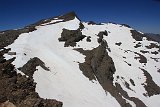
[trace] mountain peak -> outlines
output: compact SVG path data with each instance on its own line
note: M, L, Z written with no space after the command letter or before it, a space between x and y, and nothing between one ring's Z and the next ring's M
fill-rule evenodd
M58 18L63 19L65 20L63 21L73 20L76 16L78 18L75 12L73 11L71 12L69 12L65 14L58 17Z

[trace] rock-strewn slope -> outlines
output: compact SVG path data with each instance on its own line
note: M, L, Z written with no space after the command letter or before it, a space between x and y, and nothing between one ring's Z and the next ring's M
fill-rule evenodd
M4 103L4 102L9 100L11 102L17 107L62 107L62 102L61 102L54 100L48 99L44 99L39 97L38 93L35 92L35 90L36 84L32 78L26 77L24 74L23 76L15 71L15 68L13 64L10 64L16 59L14 58L7 60L4 59L3 54L7 53L9 51L6 49L2 49L0 52L0 88L0 103ZM29 70L25 71L26 72ZM30 69L32 69L31 67Z

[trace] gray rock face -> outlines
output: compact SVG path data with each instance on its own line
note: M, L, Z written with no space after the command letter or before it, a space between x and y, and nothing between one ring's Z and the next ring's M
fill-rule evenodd
M61 42L65 42L64 46L66 47L71 46L73 47L76 46L76 42L78 42L86 37L86 36L81 34L83 33L79 30L81 29L75 30L71 30L63 29L63 32L61 33L61 37L57 39Z
M155 40L145 34L141 34L141 33L135 30L131 30L132 36L136 41L142 41L143 37L146 37L148 41L153 41Z
M18 69L28 76L30 77L34 76L33 75L36 70L36 68L37 66L41 66L44 70L49 71L49 70L50 69L45 66L44 62L42 62L39 58L35 57L34 58L29 60L23 67L19 68Z
M108 79L112 81L113 79L113 77L112 77L115 71L114 63L113 62L111 58L112 57L109 57L107 52L106 49L106 44L105 42L103 43L96 48L95 48L92 50L84 50L80 48L74 49L85 55L86 56L85 61L86 62L82 63L79 64L80 70L82 70L84 75L90 79L90 80L94 79L98 79L100 83L105 83L103 82L107 79L108 81ZM104 77L106 78L103 78Z
M151 96L160 94L160 88L152 79L151 75L144 69L140 68L144 73L144 74L146 77L146 84L144 84L144 88L146 89L147 93L145 93L145 95L150 97Z
M100 83L104 90L108 91L119 103L122 107L130 107L132 106L128 103L126 101L124 98L128 99L132 101L136 104L137 107L146 107L146 106L142 101L137 98L133 97L129 97L126 91L125 92L117 82L115 87L113 84L113 75L116 71L113 60L112 59L108 54L108 53L106 50L109 48L106 41L103 39L103 35L105 34L98 33L100 34L98 35L100 39L97 40L98 43L100 43L100 45L92 50L84 50L81 48L79 48L73 49L81 53L86 56L85 58L85 62L83 63L79 63L79 67L80 69L87 78L89 78L89 80L98 80L99 84ZM126 84L128 84L127 82Z

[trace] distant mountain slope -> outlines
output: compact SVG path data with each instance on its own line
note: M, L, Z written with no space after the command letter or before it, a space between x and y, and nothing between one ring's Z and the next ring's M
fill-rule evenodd
M160 34L147 33L144 33L151 38L153 38L155 41L160 42Z
M41 105L48 107L61 107L63 101L63 107L130 107L155 107L159 105L160 93L160 51L160 44L144 34L133 29L127 25L123 24L124 25L109 23L102 23L98 24L89 22L83 22L78 18L74 12L72 12L67 14L48 19L45 19L21 29L15 30L4 31L0 33L0 42L2 61L1 59L2 70L5 61L10 61L9 64L13 65L12 69L7 70L8 74L12 74L13 68L17 75L26 75L24 77L35 81L36 85L32 90L38 93L37 97L39 97L46 99L55 99L59 101L52 100L48 100L53 106L49 106L47 101ZM18 101L23 103L27 98L21 99L23 101L10 99L7 94L1 95L5 97L0 97L0 101L9 100L17 106L19 106ZM1 79L5 77L0 74ZM20 85L24 87L25 83ZM4 52L3 51L8 49L8 51ZM2 86L1 89L5 90ZM32 107L32 105L28 106Z

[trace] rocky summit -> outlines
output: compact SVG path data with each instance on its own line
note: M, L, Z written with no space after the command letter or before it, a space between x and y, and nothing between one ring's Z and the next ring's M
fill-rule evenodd
M100 23L98 24L92 21L86 22L81 21L75 13L71 12L64 15L42 20L20 29L3 31L0 32L0 107L76 107L158 107L160 104L160 47L160 43L154 39L147 35L134 29L126 24L104 23Z

